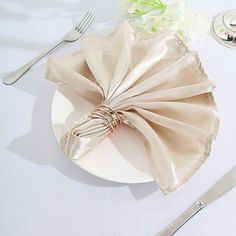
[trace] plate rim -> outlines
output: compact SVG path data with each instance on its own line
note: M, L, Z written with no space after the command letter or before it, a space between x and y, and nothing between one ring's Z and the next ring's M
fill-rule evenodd
M123 181L115 180L111 178L102 176L99 174L93 172L74 160L70 159L74 164L86 172L94 176L104 180L116 183L123 184L142 184L154 182L154 178L152 176L148 176L147 174L147 178L146 180L138 181ZM55 101L56 93L60 93L59 90L60 87L67 86L62 84L57 84L56 88L55 88L51 102L51 116L50 121L51 119L51 125L53 130L53 134L56 140L61 152L62 152L65 158L67 158L60 147L59 141L56 135L55 128L53 124L53 105Z

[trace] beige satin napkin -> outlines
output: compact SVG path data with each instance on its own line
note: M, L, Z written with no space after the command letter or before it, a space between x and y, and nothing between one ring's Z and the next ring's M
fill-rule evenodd
M171 32L162 32L145 39L141 39L135 33L127 22L123 22L116 31L106 37L96 34L87 35L82 41L82 50L68 56L49 58L46 78L52 81L69 86L81 96L93 103L97 108L81 120L61 138L61 148L69 158L77 160L93 149L105 138L123 122L134 129L140 134L149 153L149 161L152 173L162 192L166 194L177 189L191 177L209 155L212 141L217 132L219 120L212 92L215 86L213 82L208 79L201 66L197 53L191 51Z

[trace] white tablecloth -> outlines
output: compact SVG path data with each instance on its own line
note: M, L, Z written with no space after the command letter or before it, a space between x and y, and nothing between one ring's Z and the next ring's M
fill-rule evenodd
M173 220L204 192L219 178L235 164L236 150L236 65L236 52L220 45L209 36L205 43L198 45L199 53L206 71L211 79L216 81L217 87L215 95L221 117L221 124L218 136L212 148L211 156L194 177L179 191L164 197L157 188L155 183L128 185L109 182L95 177L85 172L64 157L53 135L50 119L50 107L55 85L44 79L46 57L31 70L17 83L12 86L6 86L0 83L0 215L0 236L148 236L152 236ZM92 31L103 29L115 23L115 6L118 1L112 0L33 0L0 1L0 71L2 75L21 66L47 46L49 42L53 42L66 32L87 10L91 10L96 16L95 24L91 27ZM199 213L180 230L176 235L207 236L236 236L236 188L222 198ZM215 1L202 1L189 1L193 8L214 14L223 10L235 7L235 0ZM79 42L64 45L53 54L58 55L72 52L78 46Z

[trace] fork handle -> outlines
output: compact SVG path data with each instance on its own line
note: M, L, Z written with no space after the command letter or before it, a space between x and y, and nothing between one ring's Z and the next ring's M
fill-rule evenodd
M5 78L4 77L3 83L7 85L10 85L14 83L24 74L38 61L44 56L53 50L57 47L62 43L65 41L63 40L61 40L55 43L50 47L46 50L44 51L29 62L15 71L11 73Z
M205 204L200 201L198 201L193 204L181 215L169 225L163 230L159 233L154 236L171 236L175 234L182 226L196 214L206 206Z

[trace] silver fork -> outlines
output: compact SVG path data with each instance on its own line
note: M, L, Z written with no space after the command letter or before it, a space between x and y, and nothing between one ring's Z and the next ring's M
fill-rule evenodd
M86 14L79 24L76 26L70 31L62 37L62 39L55 43L50 47L46 50L33 59L25 65L21 67L15 71L11 73L5 78L4 77L3 83L7 85L10 85L14 83L24 74L38 61L44 56L53 50L60 45L65 42L73 42L79 39L86 31L89 27L93 21L95 17L89 12L86 13Z

